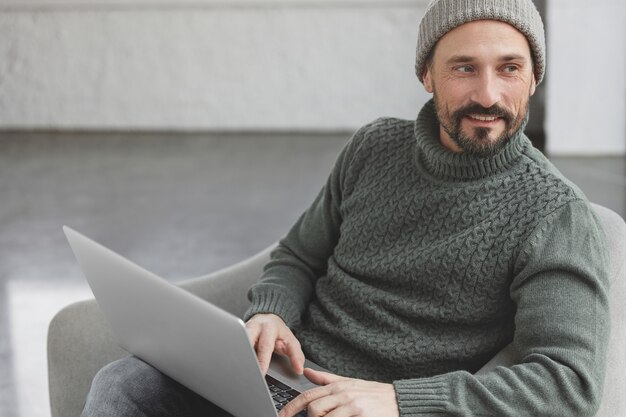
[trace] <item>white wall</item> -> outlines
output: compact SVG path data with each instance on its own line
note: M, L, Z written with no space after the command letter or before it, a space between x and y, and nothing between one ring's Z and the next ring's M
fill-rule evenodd
M413 118L427 97L414 75L413 64L418 22L428 0L0 0L0 129L168 129L179 130L232 129L351 130L376 117L383 115ZM550 154L626 154L626 0L548 0L548 68L546 129Z
M552 154L626 154L626 0L548 0L548 72L546 113L547 149Z
M413 71L417 26L425 1L362 1L346 0L324 1L234 1L229 4L206 0L191 4L171 2L165 7L128 7L76 5L55 6L60 1L48 0L48 7L11 7L0 16L0 128L159 129L352 129L382 115L414 118L420 106L427 98ZM147 3L143 0L129 1L125 4Z

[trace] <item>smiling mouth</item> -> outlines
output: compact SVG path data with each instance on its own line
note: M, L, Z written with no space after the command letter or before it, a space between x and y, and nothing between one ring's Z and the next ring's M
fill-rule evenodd
M492 122L496 121L500 119L498 116L493 116L483 115L471 114L466 116L468 117L468 118L476 121L483 122Z

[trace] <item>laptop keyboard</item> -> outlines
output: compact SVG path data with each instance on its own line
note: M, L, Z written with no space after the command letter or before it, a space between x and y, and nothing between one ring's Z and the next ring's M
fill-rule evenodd
M276 409L279 411L290 401L296 397L301 393L284 384L272 377L266 374L265 378L274 402ZM307 415L306 410L301 410L295 417L306 417Z

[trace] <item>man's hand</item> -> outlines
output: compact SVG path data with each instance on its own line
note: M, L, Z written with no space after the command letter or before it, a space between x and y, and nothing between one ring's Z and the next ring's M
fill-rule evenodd
M306 408L308 417L317 417L329 415L336 417L352 416L357 417L399 417L399 412L395 390L392 384L388 384L347 378L307 368L304 372L305 376L312 382L322 386L307 391L298 396L285 406L279 413L279 417L291 417Z
M251 342L256 351L261 370L265 374L267 373L273 351L289 358L292 367L297 374L302 374L304 370L304 364L305 358L298 340L282 319L278 316L273 314L257 314L248 320L246 325Z

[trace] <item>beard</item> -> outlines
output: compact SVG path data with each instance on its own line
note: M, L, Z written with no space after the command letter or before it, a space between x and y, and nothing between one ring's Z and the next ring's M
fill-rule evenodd
M493 157L508 144L512 138L527 121L529 114L529 100L525 105L524 111L517 115L496 104L488 108L482 106L476 103L471 103L461 107L452 112L448 109L443 107L435 93L434 98L437 116L440 124L451 139L464 153L483 158ZM461 126L463 118L470 115L494 116L501 118L505 124L505 129L494 141L488 137L492 129L487 127L479 127L473 128L472 135L466 135Z

